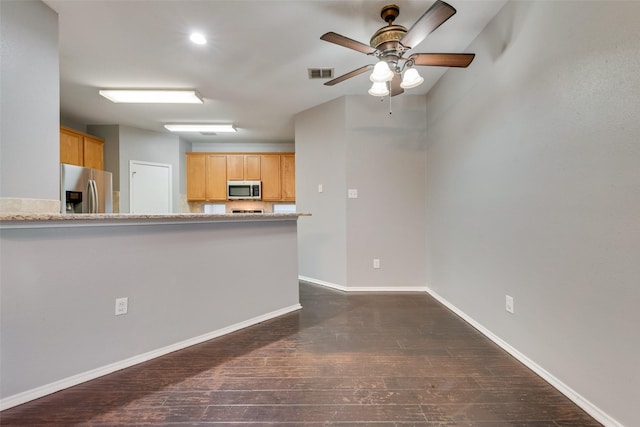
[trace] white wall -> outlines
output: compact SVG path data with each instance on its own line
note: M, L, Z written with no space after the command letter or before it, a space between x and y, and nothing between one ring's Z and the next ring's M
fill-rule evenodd
M60 196L59 183L59 72L58 49L58 18L56 13L40 1L27 0L23 1L0 1L0 111L0 198L27 198L59 201Z
M347 188L358 189L358 199L347 199L347 227L348 287L424 287L426 278L424 269L425 249L425 180L426 148L425 97L406 94L392 98L392 114L389 114L388 98L383 102L369 95L347 97L346 148ZM380 259L381 269L373 269L373 258Z
M137 161L170 164L172 168L172 185L173 191L172 212L180 213L180 189L186 185L181 183L186 179L184 171L184 153L188 146L178 136L126 126L116 125L88 125L87 132L105 139L105 169L113 173L114 191L120 191L119 213L129 213L129 185L130 169L129 164L131 160Z
M180 164L180 145L178 136L126 126L120 126L120 212L129 212L129 190L130 180L129 161L133 160L138 161L168 164L172 165L172 185L173 191L172 212L180 212L179 190Z
M424 237L426 144L425 97L406 94L393 99L393 114L389 114L389 105L368 95L344 97L305 111L295 116L297 200L298 210L312 212L313 216L299 225L301 276L345 288L377 288L424 287L425 279L424 263L425 253ZM346 199L349 188L358 190L358 199ZM373 258L381 259L381 269L373 269ZM323 184L323 193L318 193L318 184Z
M295 152L295 142L253 142L221 142L217 143L211 142L192 142L192 152Z
M640 413L637 408L640 373L637 360L640 352L640 310L640 143L640 50L640 2L528 2L509 2L467 50L478 55L467 70L451 70L428 96L427 213L427 277L430 288L590 402L609 423L613 419L627 426L640 425ZM505 313L505 293L515 297L515 315Z
M346 171L345 98L340 98L297 114L295 119L296 159L296 209L300 212L309 212L313 215L298 223L299 257L299 271L302 276L342 286L347 286L346 225ZM318 187L321 183L324 192L318 193Z
M180 187L180 193L186 200L186 153L192 151L192 143L180 138L179 145L179 163L180 173L179 177Z

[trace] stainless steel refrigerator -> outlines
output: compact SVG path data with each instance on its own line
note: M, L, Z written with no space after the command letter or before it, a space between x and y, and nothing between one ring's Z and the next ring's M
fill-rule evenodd
M105 171L61 163L60 177L61 213L113 213L112 196L112 174Z

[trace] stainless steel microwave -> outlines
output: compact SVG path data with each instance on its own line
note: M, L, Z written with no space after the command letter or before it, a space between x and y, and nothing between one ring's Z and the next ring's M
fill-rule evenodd
M261 200L261 181L227 181L227 199L232 200Z

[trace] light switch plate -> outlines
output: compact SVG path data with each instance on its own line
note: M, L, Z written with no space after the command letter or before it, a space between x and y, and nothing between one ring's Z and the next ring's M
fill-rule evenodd
M323 192L323 186L322 184L318 184L318 192L321 193Z
M128 299L129 298L126 297L122 298L117 298L115 301L115 316L120 315L127 314L128 310Z
M512 314L514 314L514 300L512 296L506 295L505 298L505 307L506 311Z
M358 190L356 189L348 189L348 198L358 198Z

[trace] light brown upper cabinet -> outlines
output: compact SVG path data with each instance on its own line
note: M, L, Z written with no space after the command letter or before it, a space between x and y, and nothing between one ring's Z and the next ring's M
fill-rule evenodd
M187 199L191 201L223 201L227 199L226 189L227 175L227 157L225 154L205 153L187 153L186 162L186 175Z
M275 202L286 201L295 202L295 153L253 153L249 154L192 152L187 154L186 168L187 188L187 200L192 201L227 201L227 180L258 180L262 182L262 200Z
M206 159L206 200L223 201L227 199L227 156L223 154L214 154L208 153Z
M83 139L84 157L84 166L86 167L103 170L104 168L104 141L98 138L86 135Z
M60 162L70 164L104 170L104 141L100 138L90 135L66 127L60 126Z
M282 197L281 186L281 162L279 154L263 154L261 157L261 167L262 171L261 175L262 187L262 201L280 201Z
M261 180L261 156L258 154L227 154L227 180Z
M195 201L204 201L206 198L206 157L205 153L187 153L186 160L186 181L187 199Z
M82 166L84 165L82 135L62 128L60 130L60 162L63 163Z
M262 199L266 201L295 201L295 153L283 153L279 154L262 154Z
M295 201L295 154L281 154L281 195L283 201Z

